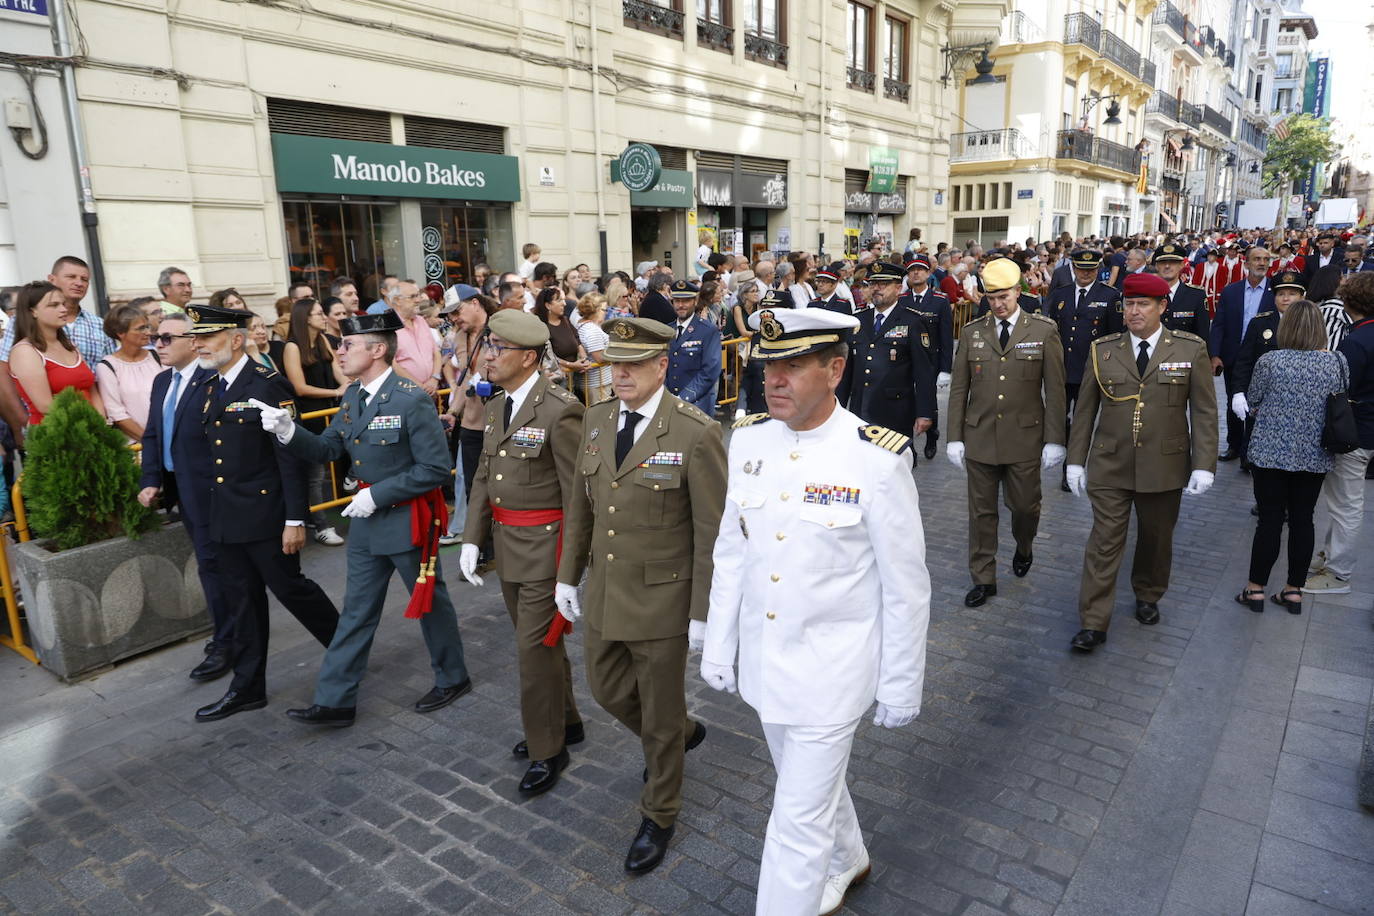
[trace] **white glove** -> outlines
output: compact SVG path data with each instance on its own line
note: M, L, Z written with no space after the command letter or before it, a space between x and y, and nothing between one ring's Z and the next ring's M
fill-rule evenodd
M879 701L873 721L875 725L887 728L900 728L910 723L919 714L919 707L909 707L889 706Z
M1062 445L1047 443L1043 446L1041 462L1043 469L1047 469L1057 466L1065 460L1066 456L1066 448Z
M560 614L570 622L574 622L581 617L582 613L578 596L577 586L560 583L556 583L555 590L555 604Z
M938 389L944 389L949 387L951 383L951 374L946 372L941 372L937 374L936 384Z
M342 511L342 516L350 518L367 518L375 512L376 504L370 488L364 488L359 490L352 500Z
M1245 420L1249 412L1248 402L1244 392L1238 392L1232 397L1231 404L1231 410L1240 420Z
M947 443L946 452L948 460L956 467L962 468L964 463L965 445L960 441L952 441Z
M460 572L469 583L475 586L483 586L483 578L476 572L480 554L480 549L477 545L464 543L461 547L459 561Z
M264 430L277 436L278 440L284 444L290 441L295 432L295 425L288 410L271 406L256 399L250 399L248 403L260 411L260 420Z
M696 651L703 648L706 634L706 622L697 620L689 620L688 638L689 650Z
M1066 469L1066 481L1073 495L1078 496L1082 496L1084 491L1085 479L1085 474L1084 467L1080 465L1068 465Z
M737 692L737 686L735 673L733 665L722 665L709 662L703 659L700 671L702 679L713 689L733 694Z
M1201 495L1211 488L1214 482L1214 473L1203 470L1194 470L1191 475L1188 483L1183 492L1189 495Z

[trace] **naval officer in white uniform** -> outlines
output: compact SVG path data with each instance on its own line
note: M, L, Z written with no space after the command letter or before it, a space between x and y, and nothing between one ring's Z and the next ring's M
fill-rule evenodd
M875 724L895 729L910 722L920 711L931 591L908 436L864 421L838 404L834 392L842 377L855 317L823 309L764 309L749 318L755 334L750 356L763 362L768 412L737 420L730 444L727 501L714 551L714 573L700 673L713 688L734 692L738 657L738 693L758 712L778 776L762 857L756 912L773 916L837 913L849 889L869 875L869 859L844 779L856 728L876 698Z

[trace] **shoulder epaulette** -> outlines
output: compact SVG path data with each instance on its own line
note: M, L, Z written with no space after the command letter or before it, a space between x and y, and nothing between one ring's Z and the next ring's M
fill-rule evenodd
M278 372L255 362L254 368L257 373L265 378L272 378L278 376Z
M1099 345L1120 340L1123 336L1121 332L1117 332L1111 334L1105 335L1096 339L1094 343Z
M1263 318L1268 317L1274 314L1274 310L1270 309L1256 314L1255 318Z
M592 406L598 406L609 403L618 399L616 395L612 395L595 402Z
M558 385L550 385L547 390L555 396L566 402L576 400L576 397L566 389Z
M1191 282L1186 280L1182 281L1182 285L1191 288L1205 291L1202 286Z
M985 317L987 313L985 313L977 317L969 320L962 326L966 328L978 323L982 322Z
M1184 339L1199 343L1205 343L1205 341L1199 336L1187 331L1177 330L1170 331L1172 337Z
M1037 319L1058 327L1058 323L1053 319L1039 312L1029 312L1028 315L1032 318Z
M402 378L398 378L396 387L405 390L418 390L420 387L408 379Z
M878 425L868 425L858 429L859 438L894 453L900 453L910 446L911 438L894 430Z
M1032 299L1039 302L1041 298L1039 294L1027 292L1018 293L1019 297L1023 297Z
M679 399L677 406L678 412L686 416L700 421L705 423L711 420L706 414L694 405L686 402Z
M931 292L936 295L942 298L948 299L948 295L942 291L937 289L932 289Z
M736 420L732 424L732 429L739 429L751 426L771 419L770 413L759 413L751 414Z

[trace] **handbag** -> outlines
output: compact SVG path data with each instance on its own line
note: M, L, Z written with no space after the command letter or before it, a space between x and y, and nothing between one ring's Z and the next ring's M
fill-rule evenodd
M1359 447L1358 432L1348 392L1348 382L1343 361L1342 363L1342 390L1327 395L1321 441L1322 448L1333 454L1346 454Z

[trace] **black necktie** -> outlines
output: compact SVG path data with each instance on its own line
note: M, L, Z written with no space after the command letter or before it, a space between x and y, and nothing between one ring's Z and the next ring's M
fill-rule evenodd
M642 416L635 411L622 411L624 418L623 428L616 435L616 463L618 468L623 462L634 444L634 437L635 429Z
M1084 306L1087 289L1080 287L1078 291L1077 307L1080 311Z
M1000 321L1001 329L999 336L999 343L1001 348L1005 350L1009 340L1009 321L1005 320Z
M1136 362L1139 375L1143 378L1149 361L1149 345L1147 341L1142 340L1139 344L1139 351Z
M884 317L883 313L875 310L874 317L873 336L876 340L880 336Z
M367 389L360 387L358 396L359 400L359 406L360 408L364 407L369 399L369 393Z
M514 406L512 397L508 394L505 400L503 418L503 431L508 430L511 424Z

